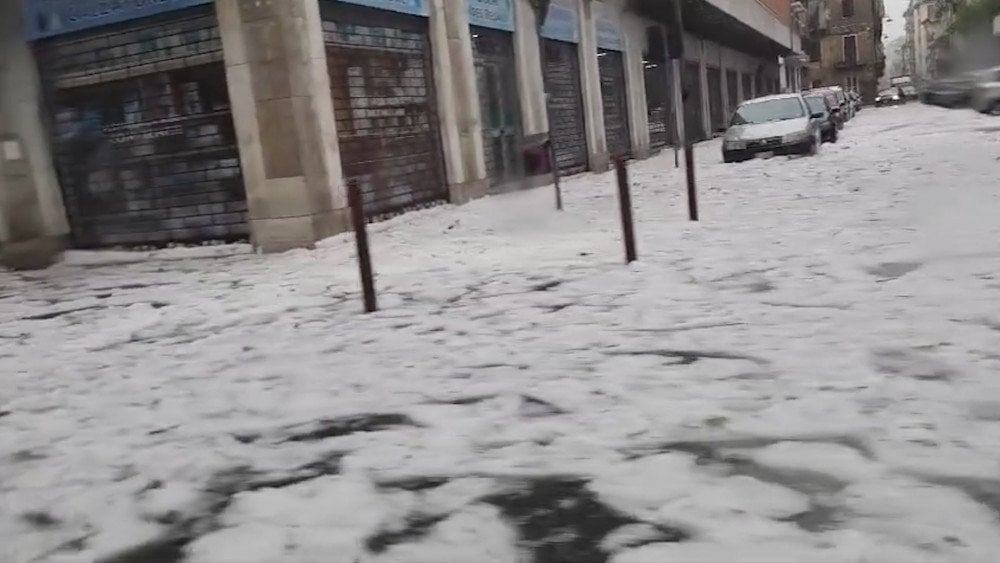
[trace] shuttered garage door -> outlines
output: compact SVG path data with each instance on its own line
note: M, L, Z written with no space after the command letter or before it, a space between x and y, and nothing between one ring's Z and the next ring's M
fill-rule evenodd
M703 108L702 103L702 94L700 84L700 67L697 62L687 61L684 64L683 83L685 127L685 132L688 140L696 141L706 139L702 119Z
M548 108L557 163L561 172L567 174L579 173L587 170L587 148L577 46L567 42L544 39L545 57L545 87L548 94Z
M711 67L707 67L707 74L709 93L710 121L713 130L710 134L720 131L724 126L724 116L722 90L721 72L719 68Z
M357 180L362 189L368 214L377 215L447 198L435 97L427 19L338 2L322 2L321 11L343 171L346 178Z
M51 114L54 158L75 245L93 247L242 238L248 234L245 196L228 97L217 22L212 9L195 9L50 40L37 44L37 56Z
M607 139L608 151L612 157L630 154L631 148L626 93L627 89L625 79L623 56L621 52L599 49L598 56L605 130Z

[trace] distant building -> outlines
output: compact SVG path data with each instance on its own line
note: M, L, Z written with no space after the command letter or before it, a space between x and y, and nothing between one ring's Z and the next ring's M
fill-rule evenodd
M885 70L885 55L882 41L884 10L883 0L810 0L807 7L809 18L808 40L804 40L810 59L807 70L807 83L813 87L837 85L849 90L858 91L867 102L873 102L878 90L879 81Z

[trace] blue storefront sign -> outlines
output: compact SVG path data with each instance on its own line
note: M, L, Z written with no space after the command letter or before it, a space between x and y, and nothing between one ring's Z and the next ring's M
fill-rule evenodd
M621 13L614 7L602 2L594 2L592 5L592 11L595 23L596 40L598 48L615 51L624 51L624 43L621 24Z
M425 0L337 0L343 2L403 13L420 16L428 16L428 10ZM456 0L445 0L448 1L458 1Z
M515 31L515 18L512 0L467 0L468 16L470 25L484 27L506 31Z
M546 19L542 28L542 36L548 39L577 43L579 42L579 23L578 0L551 0Z
M26 23L26 35L29 40L35 40L154 15L171 11L204 4L210 4L214 0L24 0Z

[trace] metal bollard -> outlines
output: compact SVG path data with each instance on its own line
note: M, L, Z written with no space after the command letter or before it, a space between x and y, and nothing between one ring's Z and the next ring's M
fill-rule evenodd
M377 301L366 227L366 220L362 195L356 179L351 178L348 182L348 201L351 209L352 223L354 228L364 305L364 309L367 314L377 311Z
M553 143L550 138L546 143L547 147L547 155L551 171L555 191L556 209L562 212L563 208L560 180L560 176Z
M618 157L615 162L620 210L626 258L626 263L634 262L637 258L632 211L630 188L627 165L625 157Z

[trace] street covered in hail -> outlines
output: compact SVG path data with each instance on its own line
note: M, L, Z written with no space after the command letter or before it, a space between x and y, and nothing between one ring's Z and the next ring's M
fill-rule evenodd
M687 222L683 167L675 170L671 151L631 165L639 261L624 265L613 172L564 179L565 211L555 212L551 187L405 214L369 228L381 311L362 315L353 237L345 235L323 241L317 249L261 257L240 246L125 252L72 253L49 271L0 275L0 561L214 562L552 562L866 561L995 562L1000 545L1000 121L973 112L911 105L863 111L814 157L780 157L723 165L719 139L696 146L701 222Z

